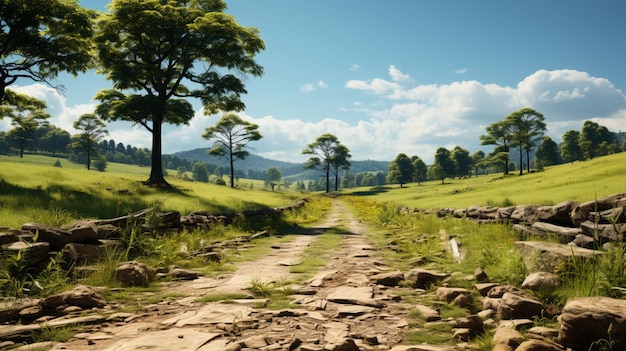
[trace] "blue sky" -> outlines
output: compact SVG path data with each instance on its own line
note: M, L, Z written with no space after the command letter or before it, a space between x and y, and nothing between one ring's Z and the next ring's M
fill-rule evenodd
M258 27L267 47L256 59L265 69L264 76L246 78L247 95L243 96L247 107L240 115L259 126L264 138L252 144L253 152L272 159L301 162L307 159L300 151L323 133L332 133L350 149L354 160L368 159L390 161L400 152L419 156L430 164L437 148L460 146L473 152L481 149L489 153L490 148L479 144L479 135L484 134L486 126L523 107L531 107L545 115L549 134L557 143L567 129L579 130L585 120L591 119L617 132L626 130L626 22L622 18L626 10L626 2L619 0L596 1L500 1L344 0L340 1L256 0L234 0L229 2L227 12L233 14L241 25ZM93 112L95 92L111 85L103 77L91 72L75 78L63 76L56 82L67 86L66 96L60 96L46 87L21 80L19 89L47 100L53 117L52 123L74 133L71 125L81 114ZM196 103L198 113L189 126L167 127L163 135L164 153L211 146L210 142L201 138L205 128L214 125L220 116L203 116L200 105ZM109 124L110 138L133 146L150 147L150 133L128 123ZM82 5L104 11L107 0L82 0ZM0 129L9 129L7 119L0 121Z

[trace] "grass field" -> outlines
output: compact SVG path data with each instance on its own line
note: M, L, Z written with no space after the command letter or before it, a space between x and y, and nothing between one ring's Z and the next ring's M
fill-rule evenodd
M544 171L521 175L520 177L516 171L505 177L502 173L462 179L446 179L443 186L439 180L425 182L420 185L412 183L400 188L398 184L379 187L364 187L345 190L344 193L366 197L376 201L389 202L404 206L423 209L442 208L463 208L473 205L505 206L527 204L552 205L569 199L582 202L613 194L626 192L626 152L580 162L549 167Z
M239 212L243 210L285 206L292 203L301 194L289 192L273 192L262 189L260 181L241 180L242 188L233 189L223 186L205 183L185 181L172 176L166 178L176 189L169 191L161 191L144 186L141 182L148 177L150 168L114 163L109 163L105 172L87 171L84 166L61 160L61 167L54 167L56 158L26 154L24 158L0 156L0 226L18 227L27 222L40 222L46 220L45 224L54 225L62 225L79 218L110 218L123 215L158 204L162 210L175 210L185 214L198 210L206 210L212 213L226 211Z

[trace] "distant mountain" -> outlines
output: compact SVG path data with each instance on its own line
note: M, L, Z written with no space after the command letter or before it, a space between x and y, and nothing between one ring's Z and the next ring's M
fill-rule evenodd
M306 170L303 167L304 163L294 163L268 159L255 154L251 154L243 160L237 160L235 163L235 170L251 170L257 172L261 171L264 172L273 167L279 169L283 177L295 176L293 180L306 179L312 179L320 177L316 171ZM171 155L184 160L204 162L225 168L229 167L227 160L222 157L213 156L208 154L206 149L199 149L177 152ZM350 172L354 174L362 172L387 172L390 161L375 161L371 160L359 161L350 160L351 164Z

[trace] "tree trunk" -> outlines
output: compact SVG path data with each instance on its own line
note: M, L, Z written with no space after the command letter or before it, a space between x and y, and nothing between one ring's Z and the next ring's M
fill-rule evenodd
M149 178L145 182L145 184L154 187L171 188L171 185L165 180L163 176L162 161L162 147L161 143L162 139L161 132L162 134L162 122L160 118L157 121L156 117L153 123L152 136L152 147L151 168L151 172Z
M530 173L530 149L526 149L527 163L527 173Z
M520 170L519 171L519 175L523 175L523 150L521 146L519 148L519 166Z
M87 143L87 162L86 166L87 170L90 170L90 165L91 155L90 148L91 146L89 140Z
M329 183L330 177L330 166L328 165L325 166L326 185L326 193L329 193L330 189L330 181Z
M232 151L230 151L229 159L230 169L230 187L233 188L234 188L234 162L233 158Z

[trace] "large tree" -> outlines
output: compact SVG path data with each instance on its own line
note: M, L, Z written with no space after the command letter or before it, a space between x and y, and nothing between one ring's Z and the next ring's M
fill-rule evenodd
M0 104L7 100L7 88L21 79L44 83L60 90L61 86L55 86L50 82L61 72L68 72L75 75L92 67L94 61L91 42L93 23L96 13L79 6L76 0L5 0L0 3L0 26L2 30L0 37Z
M460 178L467 176L471 176L471 172L473 164L473 161L469 153L469 151L457 145L451 152L451 158L455 161L456 167L456 175Z
M188 124L195 114L188 98L200 99L206 115L214 114L220 111L241 111L245 106L240 97L247 92L242 81L244 75L261 76L264 68L255 62L254 56L265 48L257 29L238 25L233 16L225 13L226 5L222 0L113 0L109 6L110 12L100 19L95 39L101 70L113 83L113 89L99 92L96 98L101 102L96 112L106 120L122 120L141 125L152 134L152 151L151 173L146 183L150 185L170 187L163 176L162 153L162 128L164 123L177 125Z
M607 145L612 143L615 139L612 133L604 126L602 126L595 122L589 120L584 122L582 129L579 136L579 143L584 157L587 158L592 159L597 156L601 156L606 154L606 147L604 149L600 146L604 143Z
M415 171L412 161L405 153L399 153L396 157L389 165L386 182L389 184L400 184L401 189L404 184L411 182L414 179Z
M316 169L322 171L324 174L326 183L325 187L327 193L330 192L330 174L339 156L338 152L349 151L346 147L345 150L336 136L329 133L327 133L320 136L312 143L308 144L306 148L302 150L302 154L311 155L311 156L304 165L304 169Z
M530 108L526 107L516 111L505 117L504 123L508 125L512 141L511 146L519 148L519 167L520 175L523 175L523 151L526 151L527 172L530 172L530 153L538 141L540 141L546 128L545 117L540 113Z
M338 144L334 151L334 155L330 161L331 171L333 174L335 182L334 183L334 190L337 191L339 186L339 174L340 170L349 170L351 165L350 161L351 155L348 148L342 144Z
M73 127L78 130L83 131L83 133L79 134L72 146L75 150L85 152L87 157L86 160L86 166L87 170L90 170L91 161L93 156L97 155L98 150L97 145L104 135L108 135L108 131L104 122L98 118L95 114L83 114L74 122Z
M244 159L250 154L247 150L249 142L259 140L263 137L258 130L259 126L244 120L233 112L222 116L218 122L212 127L208 127L202 137L208 140L214 139L214 143L212 148L207 152L211 155L224 157L228 160L230 169L230 185L233 189L235 184L234 169L234 161L240 159Z
M412 158L412 163L414 171L413 174L414 181L416 181L419 185L424 181L427 179L427 172L428 168L424 161L419 158L420 157L415 156L413 157Z
M454 176L457 168L456 161L452 158L451 153L449 150L443 147L439 147L436 151L434 158L434 163L433 167L437 170L435 172L440 180L443 185L445 178Z
M32 141L38 129L51 115L45 112L46 105L45 101L8 91L7 95L14 101L20 101L12 105L4 104L0 110L0 116L5 116L11 118L11 124L14 128L7 133L7 138L16 142L18 146L20 157L23 157L24 150L27 144Z
M501 121L495 122L486 127L487 134L480 136L481 145L495 145L494 153L506 153L506 159L503 160L505 165L504 170L506 176L509 172L508 164L509 162L509 150L512 139L510 129L510 124L506 121Z
M561 159L565 162L570 162L573 164L574 161L582 161L583 157L582 149L579 143L580 133L575 130L568 130L563 134L560 149L560 155Z
M560 163L559 150L558 146L549 136L545 136L542 141L542 142L538 147L535 155L539 168L546 166L556 165Z

